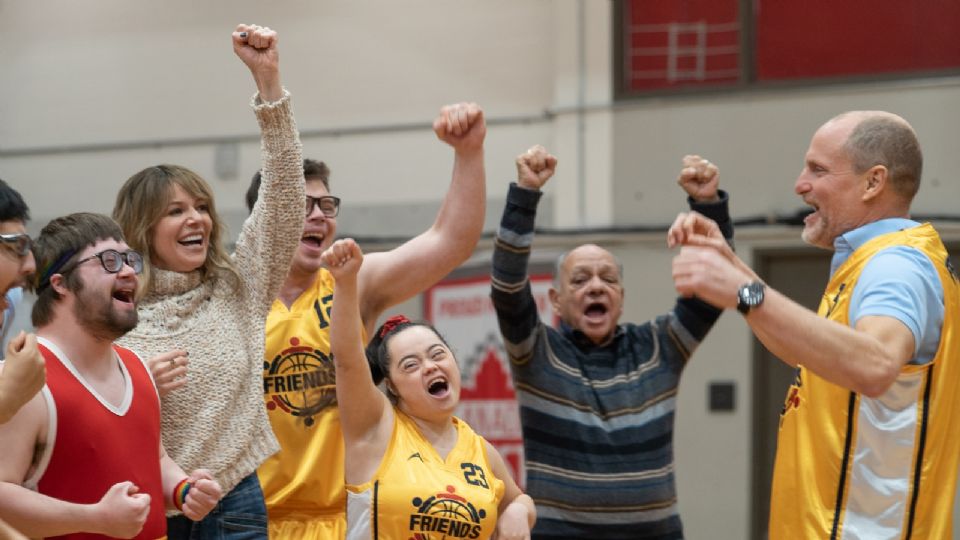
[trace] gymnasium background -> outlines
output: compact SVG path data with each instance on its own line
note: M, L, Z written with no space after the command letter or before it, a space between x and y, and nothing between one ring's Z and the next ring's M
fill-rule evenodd
M509 180L514 177L513 157L538 142L560 157L560 165L539 209L535 269L546 284L554 255L586 240L608 245L625 263L625 320L645 320L669 309L674 298L663 231L685 204L675 180L683 154L700 153L719 165L737 225L737 249L774 285L804 303L816 302L826 278L827 253L803 247L796 222L803 205L792 191L811 134L827 118L848 109L885 109L904 115L918 131L926 158L924 180L914 207L916 217L933 220L954 248L960 245L960 186L955 178L960 102L960 42L952 32L960 25L960 4L946 0L873 0L783 2L776 0L432 0L138 1L0 0L0 176L19 189L33 209L32 233L52 217L77 210L110 211L117 188L133 171L165 161L191 167L210 181L234 235L244 217L243 194L260 158L256 124L247 104L254 89L248 73L231 51L229 33L238 22L265 24L279 31L284 84L291 90L306 154L331 165L333 192L343 198L339 236L356 236L368 250L386 249L428 227L449 182L453 152L434 137L428 125L443 103L476 100L487 113L488 232L472 259L436 289L391 311L431 317L446 325L463 361L492 369L497 344L492 313L481 304L492 242ZM694 357L681 384L675 443L681 512L689 539L763 538L776 419L786 386L782 364L764 354L736 313L726 313ZM516 433L507 416L510 384L492 370L488 390L473 388L473 397L495 403L478 407L491 436L516 449ZM446 294L458 298L444 313L437 303Z

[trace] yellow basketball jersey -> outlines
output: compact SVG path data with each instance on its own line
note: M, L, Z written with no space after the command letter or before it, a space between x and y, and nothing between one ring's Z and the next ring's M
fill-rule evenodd
M883 249L894 246L910 246L926 254L937 269L944 293L945 313L939 349L932 361L924 365L905 365L891 388L883 395L873 399L832 384L800 365L795 383L790 388L782 411L771 499L770 539L836 539L851 538L944 539L952 537L952 508L960 449L960 438L949 434L960 421L960 342L956 331L960 305L957 279L948 263L947 253L936 231L928 224L875 237L856 250L833 274L819 308L819 315L849 326L849 302L859 277L869 259Z
M504 494L504 482L494 476L488 462L484 439L461 420L454 418L458 433L457 444L445 459L441 459L433 446L422 437L414 421L395 408L395 419L393 435L378 470L370 481L358 486L349 485L348 536L349 540L370 539L487 539L495 532L498 515L498 505Z
M343 470L344 450L335 391L335 369L329 353L329 316L333 299L334 279L326 269L321 269L313 286L302 294L288 310L279 300L274 302L266 324L266 349L263 374L264 400L274 432L282 449L262 464L258 472L269 514L271 538L344 538L346 499Z

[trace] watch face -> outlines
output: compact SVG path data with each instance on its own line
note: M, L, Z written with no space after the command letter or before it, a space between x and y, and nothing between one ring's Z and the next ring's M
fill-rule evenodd
M738 290L738 304L737 309L746 314L750 309L759 305L763 302L764 296L764 285L760 282L754 282L745 285Z
M757 305L762 298L762 292L759 288L757 283L752 283L746 287L744 291L744 295L743 299L745 303L751 306Z

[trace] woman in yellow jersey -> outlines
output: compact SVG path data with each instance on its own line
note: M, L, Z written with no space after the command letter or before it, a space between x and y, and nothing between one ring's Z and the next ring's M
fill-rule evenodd
M369 347L372 363L382 371L388 396L376 388L362 343L356 280L363 256L359 247L351 238L335 242L322 256L324 264L334 276L336 301L331 312L331 347L336 369L336 388L345 445L345 478L348 495L347 512L347 540L409 538L528 539L536 514L532 499L522 492L511 477L501 456L489 443L452 415L459 401L460 373L453 352L431 326L394 316L378 329Z

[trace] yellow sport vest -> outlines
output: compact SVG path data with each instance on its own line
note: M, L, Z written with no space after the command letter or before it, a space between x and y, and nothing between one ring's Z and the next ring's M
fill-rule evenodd
M504 482L494 476L488 462L485 441L460 419L452 419L458 430L458 442L445 459L441 459L431 444L422 437L414 421L395 408L395 418L393 435L379 467L370 482L357 486L349 485L348 536L349 540L384 539L394 540L444 538L449 539L487 539L495 532L499 506L505 490Z
M960 303L957 279L948 263L947 253L936 231L928 224L875 237L856 250L833 274L820 305L819 314L840 324L849 325L849 301L865 265L878 251L894 246L910 246L926 254L937 269L944 293L945 313L939 348L933 360L925 365L907 364L886 394L873 399L832 384L800 365L795 383L789 389L782 413L772 491L769 539L948 539L952 537L952 508L960 449L960 437L951 434L960 421L960 343L957 332Z
M342 538L345 530L346 499L343 470L344 450L335 390L335 370L329 354L329 316L333 299L334 279L326 269L321 269L313 286L302 294L288 309L278 299L274 302L266 324L266 349L263 374L264 400L274 432L282 449L262 464L258 471L268 510L271 538Z

